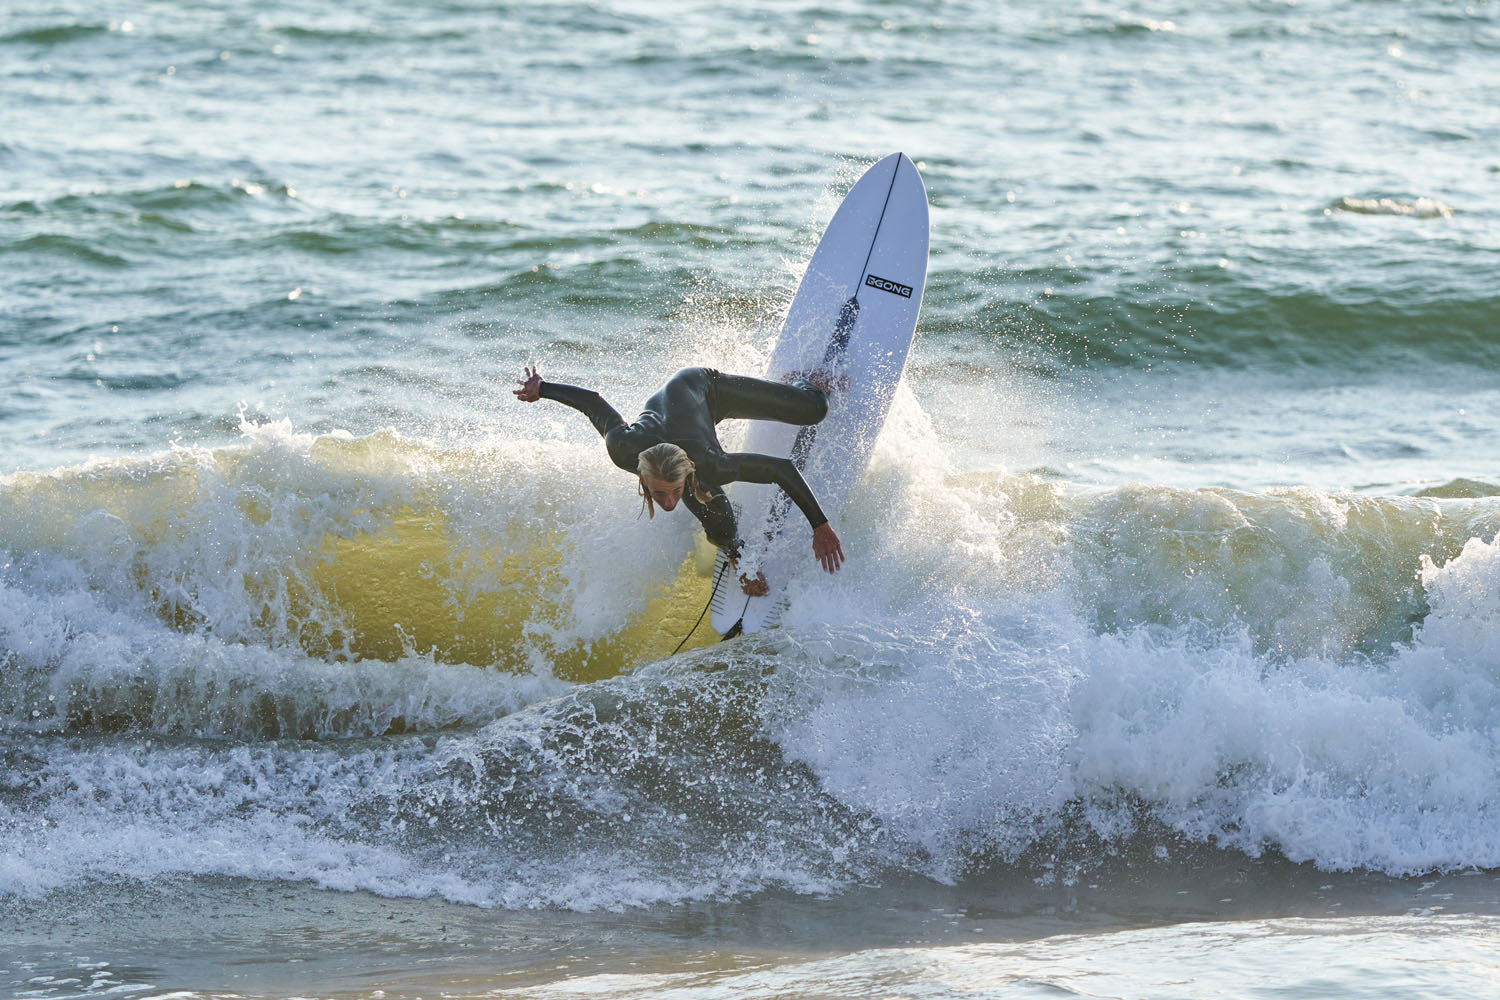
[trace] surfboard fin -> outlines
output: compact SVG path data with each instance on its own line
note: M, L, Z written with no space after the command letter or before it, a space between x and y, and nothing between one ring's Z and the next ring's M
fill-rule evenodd
M743 618L740 618L729 630L722 635L720 641L727 641L737 637L742 634L743 628Z

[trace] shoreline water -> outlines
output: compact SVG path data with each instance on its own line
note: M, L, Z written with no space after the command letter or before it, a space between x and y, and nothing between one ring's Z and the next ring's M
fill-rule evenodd
M0 972L0 989L35 998L165 992L186 997L377 996L504 996L595 979L609 996L649 996L669 984L695 995L770 995L736 978L779 970L792 977L807 963L853 959L844 976L883 952L907 954L919 970L927 956L955 948L972 959L989 945L997 969L1025 970L1026 943L1067 949L1071 940L1094 938L1102 951L1135 931L1234 936L1236 926L1268 925L1271 935L1300 932L1384 936L1390 943L1463 925L1465 934L1492 934L1500 925L1500 901L1494 872L1400 879L1364 873L1330 873L1280 860L1200 851L1212 874L1190 866L1163 880L1158 865L1112 862L1075 885L1047 884L1013 871L948 886L910 877L825 898L769 892L741 901L705 901L588 912L544 909L503 910L319 889L304 884L210 877L115 882L22 904L0 923L10 953ZM1294 957L1276 974L1294 981L1325 972ZM1158 961L1172 961L1174 945L1130 946ZM963 989L945 993L942 976L927 979L923 996L968 996ZM868 995L826 979L827 996ZM1333 974L1335 990L1358 985ZM1430 988L1459 982L1437 975Z

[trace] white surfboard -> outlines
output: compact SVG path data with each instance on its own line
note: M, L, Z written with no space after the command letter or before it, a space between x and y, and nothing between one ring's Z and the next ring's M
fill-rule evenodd
M767 421L753 421L740 451L792 457L835 527L852 489L863 474L905 367L925 286L929 232L926 191L914 163L900 152L877 161L856 183L833 216L801 280L768 365L767 378L780 381L792 373L829 369L836 385L825 421L808 429ZM812 553L810 525L779 486L736 482L726 489L739 514L739 533L744 544L739 570L764 572L770 591L765 597L747 598L721 551L715 566L716 585L711 603L712 623L721 636L756 631L776 624L786 607L786 586L795 576L823 572Z

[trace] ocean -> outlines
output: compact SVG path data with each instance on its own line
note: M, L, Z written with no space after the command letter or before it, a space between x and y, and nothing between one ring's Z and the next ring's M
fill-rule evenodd
M460 0L11 2L0 8L0 987L15 997L1435 997L1500 995L1500 74L1500 4L1481 0L1153 0L1140 4L835 0L750 4ZM896 149L915 160L931 198L930 274L910 364L866 474L835 521L849 562L830 578L809 559L781 627L724 643L696 620L709 596L712 551L685 510L641 519L637 494L579 413L510 396L524 365L600 391L628 417L674 370L695 364L758 375L822 226L864 168Z

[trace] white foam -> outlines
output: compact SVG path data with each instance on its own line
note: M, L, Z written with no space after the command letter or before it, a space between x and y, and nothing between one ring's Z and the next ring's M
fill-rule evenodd
M1001 995L1149 996L1167 998L1238 997L1250 992L1272 995L1364 995L1371 991L1420 997L1484 995L1500 971L1492 946L1500 921L1492 917L1408 916L1181 923L1175 926L1088 934L1060 934L1038 940L877 949L796 960L741 959L685 969L569 975L499 995L558 1000L577 998L680 1000L710 996L916 996L941 1000Z

